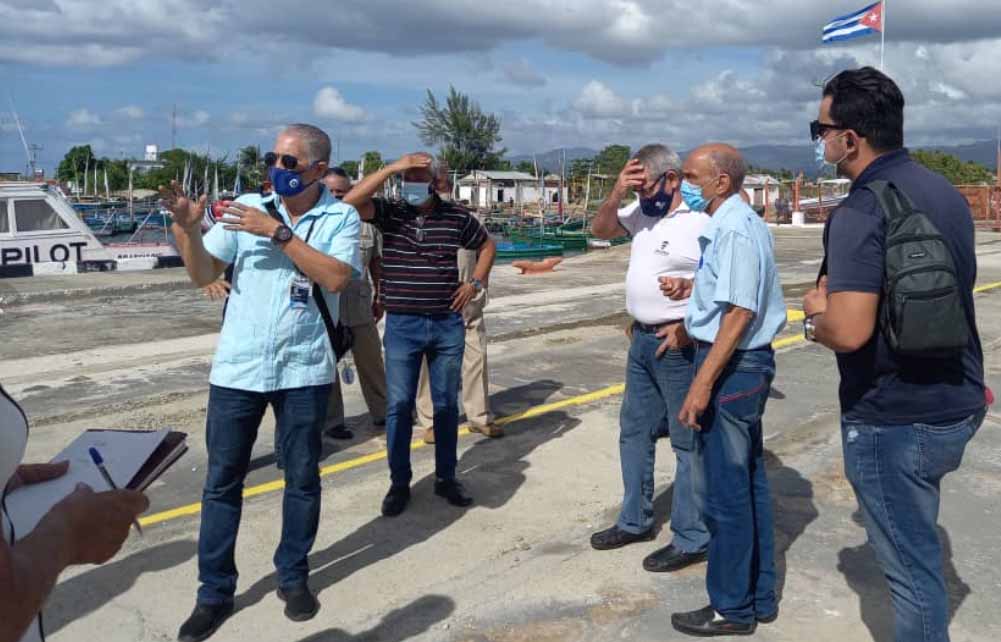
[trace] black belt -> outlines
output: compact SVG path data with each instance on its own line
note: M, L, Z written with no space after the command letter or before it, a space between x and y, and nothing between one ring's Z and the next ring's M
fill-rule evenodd
M647 333L656 334L661 329L667 326L683 323L683 319L677 319L679 320L674 320L655 325L645 324L638 321L634 321L634 329Z
M775 352L771 345L745 350L735 349L733 353L742 353L762 351L763 352ZM711 349L714 344L698 340L693 341L697 347L701 349Z

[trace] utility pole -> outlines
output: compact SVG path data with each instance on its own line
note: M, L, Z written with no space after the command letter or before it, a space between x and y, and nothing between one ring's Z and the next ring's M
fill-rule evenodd
M173 107L172 113L171 124L171 149L176 149L176 116L177 118L176 102Z

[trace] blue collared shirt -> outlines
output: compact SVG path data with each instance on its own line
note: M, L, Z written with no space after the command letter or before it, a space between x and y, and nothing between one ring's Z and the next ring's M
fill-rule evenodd
M736 194L725 201L714 213L700 235L699 242L702 249L702 258L695 276L693 293L689 301L685 322L688 334L695 339L709 343L715 343L723 314L731 304L754 312L754 318L739 342L737 349L746 350L768 346L786 324L786 306L774 258L773 240L767 224Z
M244 232L228 231L216 224L203 238L207 252L224 262L235 264L234 281L210 377L212 385L250 391L262 392L329 384L333 381L335 360L326 329L311 292L306 308L292 308L290 288L297 271L291 259L268 239ZM286 209L278 198L278 211L297 236L315 249L351 266L354 279L360 276L359 238L360 220L355 208L339 201L323 188L319 202L292 225ZM265 211L264 199L256 193L240 196L237 202ZM339 314L339 294L323 292L335 323Z

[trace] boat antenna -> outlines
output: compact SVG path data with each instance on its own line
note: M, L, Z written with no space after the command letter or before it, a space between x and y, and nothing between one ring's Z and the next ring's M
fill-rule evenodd
M35 146L29 146L17 113L12 94L8 94L11 110L15 123L26 155L28 165L30 168L30 177L34 178L37 161L35 154L36 150L42 148Z

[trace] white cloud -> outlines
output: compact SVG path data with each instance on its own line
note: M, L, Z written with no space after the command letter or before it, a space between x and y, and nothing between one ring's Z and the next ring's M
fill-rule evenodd
M89 129L101 125L103 121L97 114L91 112L85 108L80 108L70 113L67 118L66 122L66 126L72 129Z
M366 120L367 115L363 108L348 103L336 88L328 86L319 90L313 102L313 110L315 115L322 118L327 118L348 123L358 123Z
M198 110L190 114L179 114L176 119L177 128L196 128L205 126L210 121L211 117L207 111L202 110ZM173 117L168 116L168 121Z
M591 80L584 87L573 103L574 108L582 114L586 116L602 118L610 118L626 116L629 109L627 101L618 95L606 85L597 80Z
M140 120L144 118L145 114L144 110L140 107L135 105L129 105L121 108L116 111L117 114L122 117L134 120Z

